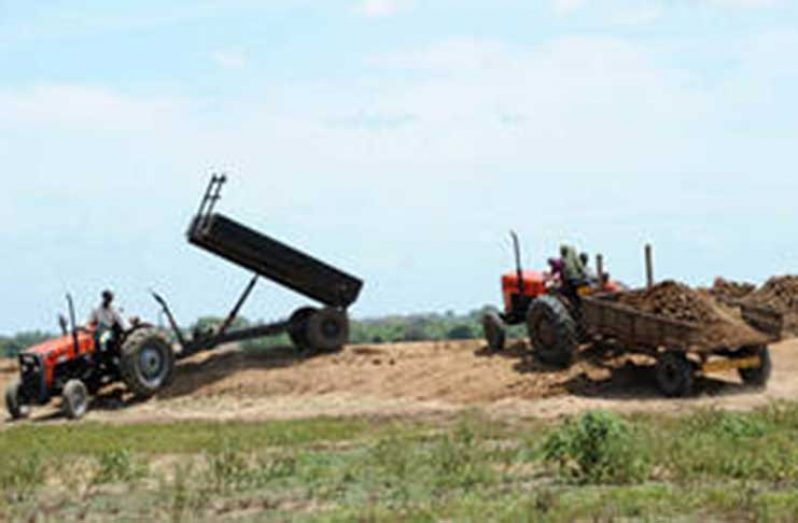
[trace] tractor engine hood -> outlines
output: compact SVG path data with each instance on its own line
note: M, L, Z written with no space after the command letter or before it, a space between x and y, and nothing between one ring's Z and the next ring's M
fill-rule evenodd
M22 354L32 354L40 357L44 360L56 360L63 357L68 359L75 356L74 338L70 335L66 335L58 338L53 339L31 347L23 351ZM84 331L78 333L78 342L80 349L80 353L90 351L94 342L93 337L93 333Z

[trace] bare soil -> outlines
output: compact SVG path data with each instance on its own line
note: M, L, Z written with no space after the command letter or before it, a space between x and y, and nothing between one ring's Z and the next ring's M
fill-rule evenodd
M180 363L174 384L155 399L135 404L119 389L110 389L94 400L87 420L121 423L162 422L186 420L263 420L329 416L408 417L447 416L474 409L499 418L537 417L551 418L597 408L628 412L657 412L680 413L697 408L751 409L775 400L798 400L798 341L788 341L772 346L773 375L767 391L746 389L734 373L699 379L696 398L675 400L662 398L654 385L653 370L648 361L621 357L607 361L588 351L568 370L556 370L542 366L530 357L526 343L518 341L502 354L489 353L481 341L349 346L339 353L301 359L290 347L260 354L245 353L232 348L197 356ZM22 423L66 423L57 411L58 400L50 406L35 409L33 419ZM16 372L11 362L0 364L0 386L11 380Z
M785 323L784 325L785 331L792 335L798 334L798 276L779 276L770 278L762 287L747 295L744 299L745 303L762 307L770 308L784 314Z

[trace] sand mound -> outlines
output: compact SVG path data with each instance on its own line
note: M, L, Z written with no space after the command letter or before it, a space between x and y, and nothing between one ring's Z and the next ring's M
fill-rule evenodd
M675 281L665 281L649 289L622 294L619 298L619 302L644 312L676 320L695 324L698 328L695 343L706 348L716 348L720 347L737 348L747 345L755 345L767 342L767 337L754 329L737 317L729 314L716 304L711 297Z

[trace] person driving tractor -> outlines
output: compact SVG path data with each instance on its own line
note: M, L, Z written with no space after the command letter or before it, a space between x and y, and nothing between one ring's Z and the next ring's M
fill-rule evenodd
M104 290L101 295L101 304L91 312L88 322L88 325L96 327L96 336L98 347L101 351L105 351L116 337L126 329L126 322L113 305L114 295L111 290Z

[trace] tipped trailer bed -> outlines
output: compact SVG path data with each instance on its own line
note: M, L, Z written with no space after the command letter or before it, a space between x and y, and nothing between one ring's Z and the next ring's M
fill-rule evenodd
M197 213L191 222L186 236L191 243L255 274L222 324L216 330L192 333L188 338L179 327L166 301L160 296L153 293L170 323L180 349L178 357L186 357L200 351L211 350L223 344L287 333L295 346L304 352L325 352L339 349L349 340L349 322L347 310L357 299L363 286L362 280L219 213L214 213L214 207L219 200L222 187L227 181L226 176L213 176L207 188ZM320 303L323 307L306 306L297 310L286 320L264 325L231 330L232 324L260 278L266 278Z

